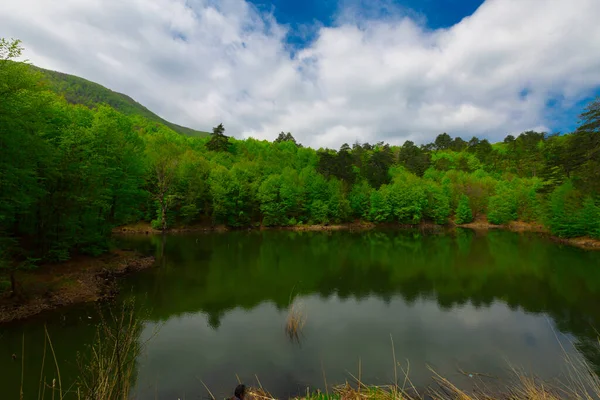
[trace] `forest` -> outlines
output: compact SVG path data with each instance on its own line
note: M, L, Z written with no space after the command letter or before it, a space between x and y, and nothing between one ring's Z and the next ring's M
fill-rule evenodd
M378 223L417 224L422 222L463 224L485 216L492 225L517 220L543 224L553 235L561 237L600 236L600 100L593 101L586 107L576 131L562 135L528 131L496 143L474 137L467 140L441 132L433 143L419 145L409 141L400 146L363 143L344 144L338 149L310 149L297 142L291 133L280 133L273 142L252 139L240 140L228 136L222 123L207 137L185 136L139 113L125 114L103 103L78 104L64 95L68 81L58 84L28 63L16 62L23 51L18 40L0 40L0 266L10 270L32 267L40 263L63 261L75 254L99 255L108 249L113 228L145 220L158 230L198 224L226 225L230 227L288 226L304 224L334 224L360 220Z

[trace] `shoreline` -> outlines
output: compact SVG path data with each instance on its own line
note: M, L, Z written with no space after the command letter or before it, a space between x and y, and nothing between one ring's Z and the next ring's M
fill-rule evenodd
M588 237L562 238L552 235L549 230L540 223L520 221L511 221L507 224L501 225L495 225L488 222L486 216L480 216L468 224L457 224L452 221L445 225L441 225L428 222L423 222L416 224L383 223L377 224L365 221L356 221L347 223L322 225L268 226L233 228L222 225L201 225L182 227L176 227L168 229L164 232L152 228L149 223L140 223L118 227L113 230L113 235L132 235L171 234L201 232L222 232L248 230L257 230L264 231L271 230L307 232L330 231L365 231L380 228L407 229L424 229L465 228L477 231L498 230L505 230L518 233L532 232L542 234L549 239L557 243L576 247L587 250L600 250L600 239Z
M552 235L548 229L541 224L535 222L511 221L507 224L503 225L495 225L488 222L484 215L470 223L464 224L454 224L454 227L466 228L478 231L485 231L495 229L499 229L519 233L529 232L542 234L543 236L556 243L577 247L586 250L600 250L600 239L588 237L563 238Z
M18 286L24 289L20 296L10 297L10 293L0 294L0 324L27 318L43 312L74 304L103 301L113 298L118 292L118 277L137 271L149 268L154 265L155 258L143 256L133 251L116 250L98 257L79 256L63 263L43 265L33 271L17 271ZM600 250L600 240L588 237L568 238L561 238L551 235L547 229L540 224L520 221L513 221L505 225L494 225L488 222L484 215L467 224L454 224L440 225L424 222L414 225L388 223L384 224L377 224L361 221L341 224L323 225L303 225L276 227L229 228L223 225L213 226L202 225L176 228L167 230L164 234L170 234L201 232L223 232L241 230L317 232L346 231L356 232L372 230L377 228L448 229L465 228L477 231L484 231L500 229L520 233L531 232L538 233L559 244L573 246L586 250ZM152 229L148 223L138 223L133 225L120 227L113 230L113 235L148 235L163 234L162 231Z
M104 301L113 298L118 292L118 278L133 272L149 268L154 265L155 260L153 256L147 257L132 251L117 250L97 257L79 256L63 263L43 265L32 271L17 271L17 278L19 294L11 297L9 291L0 295L0 324L6 323L32 317L43 312L74 304Z

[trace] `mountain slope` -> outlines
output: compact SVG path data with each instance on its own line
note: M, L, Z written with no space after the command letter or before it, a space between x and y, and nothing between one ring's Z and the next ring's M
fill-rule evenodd
M118 92L113 91L101 85L76 76L32 66L31 67L43 74L51 90L65 97L68 102L92 107L100 103L105 103L119 111L127 115L140 115L150 120L164 124L178 133L190 136L208 136L208 132L200 131L178 125L163 119L145 107L128 96Z

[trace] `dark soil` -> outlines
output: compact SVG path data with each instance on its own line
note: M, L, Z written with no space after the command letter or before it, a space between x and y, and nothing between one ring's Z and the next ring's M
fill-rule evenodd
M64 263L41 266L37 269L32 271L22 271L17 274L18 287L15 293L6 292L0 295L0 323L26 318L42 312L71 304L106 300L115 296L118 290L117 277L153 266L155 261L154 257L144 257L134 252L126 251L115 251L99 257L77 257Z

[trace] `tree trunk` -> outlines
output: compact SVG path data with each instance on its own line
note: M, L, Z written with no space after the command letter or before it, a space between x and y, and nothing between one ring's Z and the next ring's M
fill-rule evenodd
M166 204L164 200L164 198L162 202L161 200L161 224L163 233L165 231L167 226L166 215Z

